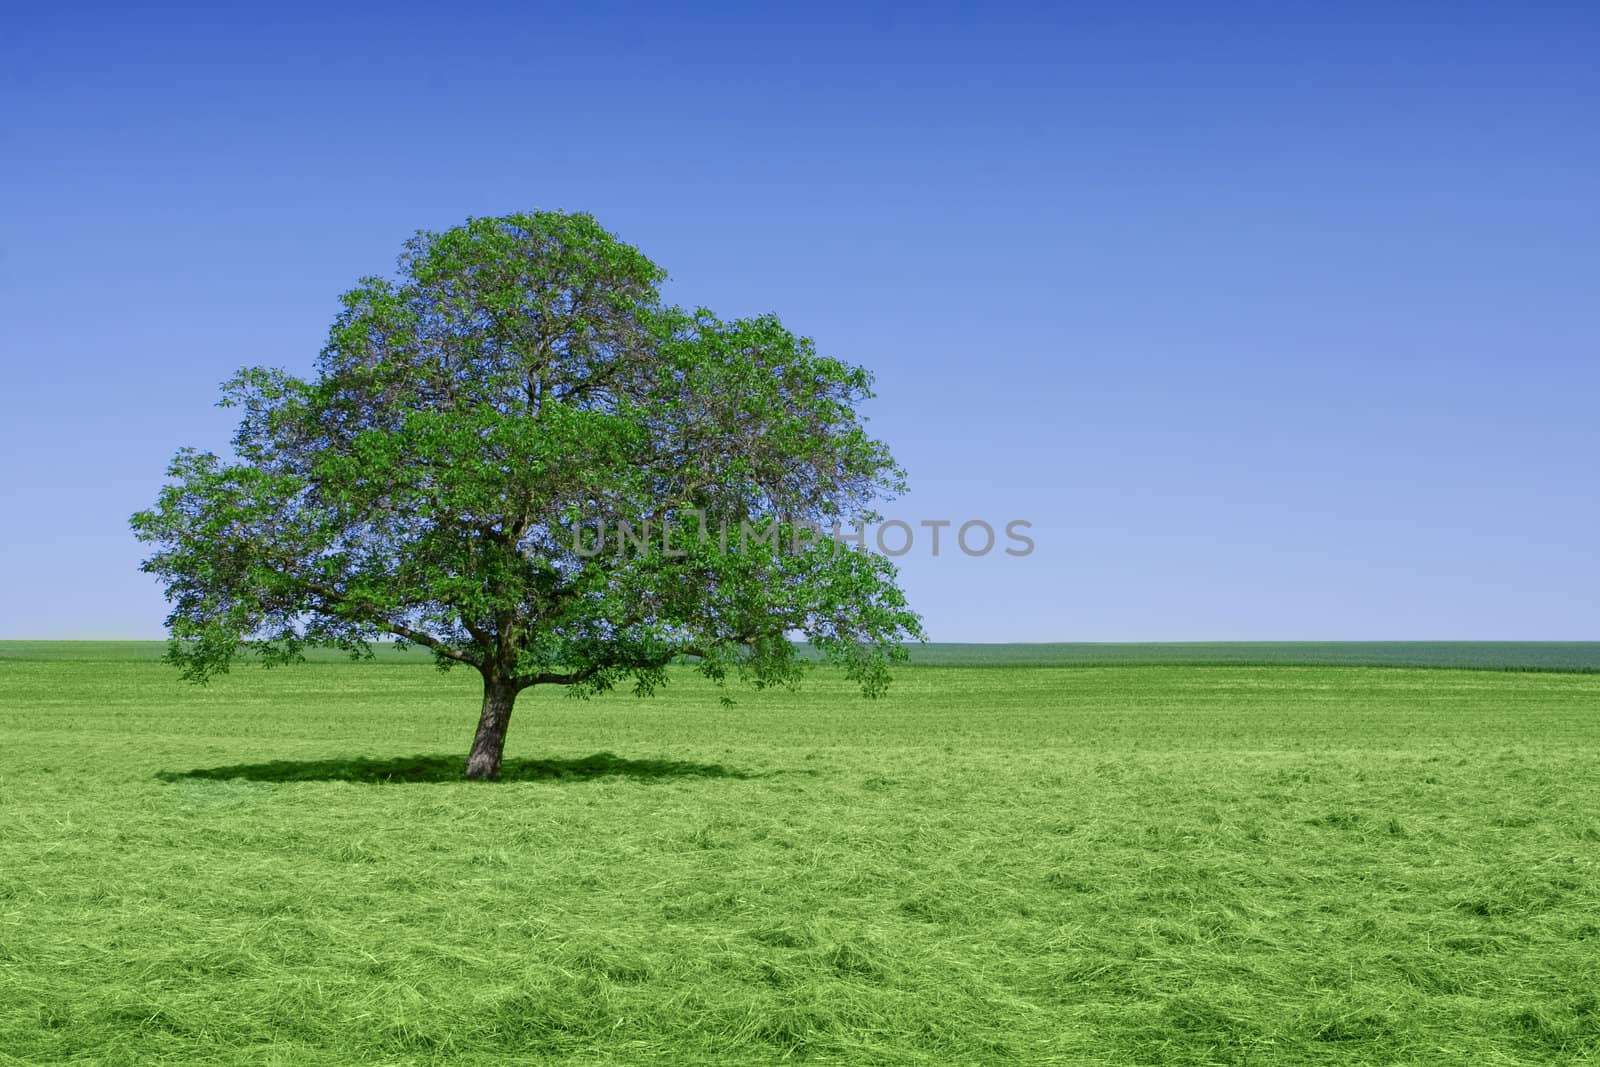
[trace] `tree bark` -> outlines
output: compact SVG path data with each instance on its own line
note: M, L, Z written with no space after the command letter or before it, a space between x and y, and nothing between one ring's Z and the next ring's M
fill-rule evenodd
M466 766L466 775L469 779L492 780L499 777L505 740L511 714L518 691L515 685L502 679L485 677L483 701L479 724Z

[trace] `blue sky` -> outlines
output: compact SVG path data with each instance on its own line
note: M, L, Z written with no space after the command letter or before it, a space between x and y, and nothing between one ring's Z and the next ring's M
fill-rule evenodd
M1030 519L1038 549L1028 558L907 555L903 579L934 640L1600 639L1596 458L1600 458L1600 17L1591 5L1174 5L727 7L384 6L14 6L0 17L0 426L9 504L0 523L0 637L159 637L165 608L125 520L153 498L177 446L225 447L231 420L214 406L217 384L245 363L309 370L342 291L363 274L387 272L410 232L530 207L588 210L668 269L670 297L730 316L773 310L822 349L877 372L873 422L912 473L912 493L886 510L905 519Z

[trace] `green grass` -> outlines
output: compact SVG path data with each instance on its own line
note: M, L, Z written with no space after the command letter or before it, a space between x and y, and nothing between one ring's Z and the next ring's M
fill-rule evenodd
M1600 642L1215 642L1207 643L1099 643L975 644L938 643L912 648L913 661L922 665L955 666L1068 666L1146 664L1172 665L1309 666L1373 666L1576 672L1600 672Z
M910 646L912 662L920 666L1022 666L1215 665L1265 666L1284 665L1438 667L1455 669L1536 670L1563 672L1600 672L1600 642L1173 642L1169 643L1031 643L997 644L937 643ZM117 658L159 659L167 647L161 641L0 641L0 659L59 660ZM378 657L386 661L429 662L426 650L397 651L391 646L378 646ZM332 650L310 650L309 659L338 661L345 655Z
M0 1063L895 1063L1553 1063L1600 1057L1600 674L1322 666L919 666L905 669L888 699L869 704L827 673L798 690L744 695L729 709L687 671L654 701L525 694L512 728L507 782L477 785L455 779L477 710L474 678L407 659L238 672L203 690L185 687L141 645L67 646L0 645Z

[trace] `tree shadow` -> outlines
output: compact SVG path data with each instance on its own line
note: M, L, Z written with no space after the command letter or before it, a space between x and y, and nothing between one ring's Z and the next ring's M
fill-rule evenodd
M169 782L188 780L240 780L271 782L339 781L357 783L416 783L465 782L465 757L456 755L420 755L382 759L356 758L313 760L286 760L157 773L156 778ZM613 777L649 780L680 778L715 778L748 779L765 776L711 764L660 759L627 759L605 751L581 758L505 759L499 782L578 780Z

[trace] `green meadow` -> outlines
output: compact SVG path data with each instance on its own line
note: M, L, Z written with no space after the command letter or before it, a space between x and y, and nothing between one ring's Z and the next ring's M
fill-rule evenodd
M0 1064L862 1063L867 1064L1547 1064L1600 1059L1600 645L929 646L877 702L820 668L798 690L735 691L732 707L688 668L651 700L620 693L584 702L533 689L517 704L502 782L466 783L459 774L478 710L477 676L389 652L360 665L327 658L285 669L240 668L203 689L182 684L152 644L0 642Z

